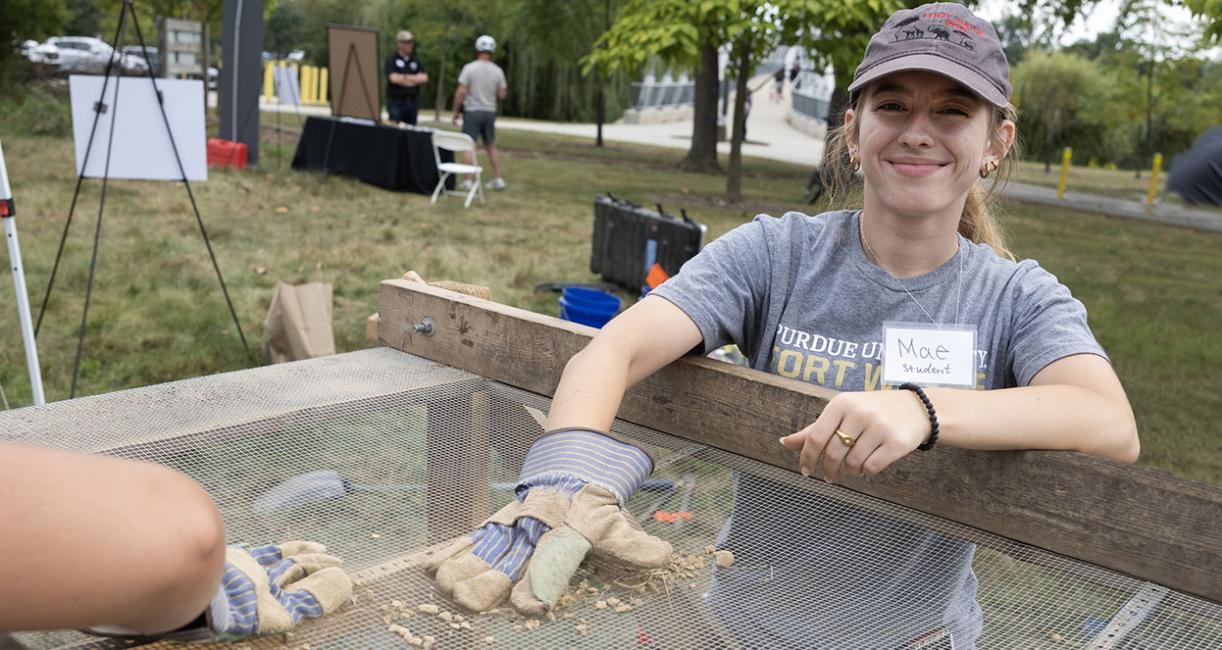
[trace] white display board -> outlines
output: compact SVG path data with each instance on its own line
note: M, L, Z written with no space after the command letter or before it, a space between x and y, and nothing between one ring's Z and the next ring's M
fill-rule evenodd
M106 87L105 110L99 116L97 127L93 128L96 105L102 92L104 76L73 75L69 77L77 174L81 173L91 133L94 139L84 177L101 178L104 174L112 120L116 117L108 178L159 180L183 180L149 77L111 77ZM203 83L199 80L157 79L157 87L164 100L165 109L187 180L204 182L207 178Z

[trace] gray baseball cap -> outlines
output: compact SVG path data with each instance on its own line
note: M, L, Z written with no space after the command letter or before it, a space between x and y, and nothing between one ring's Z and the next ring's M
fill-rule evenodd
M1003 108L1009 105L1011 94L1008 62L996 32L990 23L976 16L962 5L951 3L935 3L895 12L871 38L865 55L848 90L854 94L871 82L892 73L909 70L923 70L943 75L960 83L997 107Z

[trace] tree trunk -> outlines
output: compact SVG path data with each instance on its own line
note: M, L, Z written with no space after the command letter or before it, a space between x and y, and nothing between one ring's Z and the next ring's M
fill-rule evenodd
M441 57L440 70L437 78L436 85L435 114L434 120L437 124L441 122L441 114L445 108L444 104L446 97L444 90L445 86L446 53L444 51Z
M1047 117L1044 121L1043 128L1045 137L1044 150L1044 162L1045 166L1044 173L1047 174L1051 173L1051 159L1053 147L1053 143L1052 130L1048 124Z
M688 154L679 164L680 170L700 172L721 172L717 157L717 113L718 67L717 44L707 41L701 49L700 68L695 78L692 139Z
M1153 152L1152 127L1152 108L1153 98L1152 87L1154 71L1154 59L1151 58L1147 72L1147 90L1145 136L1143 146L1143 159L1150 159ZM1138 163L1136 171L1135 178L1141 179L1142 164Z
M603 147L603 127L606 117L605 74L600 67L596 67L596 90L597 94L596 117L597 127L596 146ZM610 16L610 0L604 0L603 35L610 29L611 25Z
M596 146L603 147L603 127L605 119L605 110L606 106L605 99L605 80L602 72L600 69L596 71L597 76L596 83L596 121L597 125Z
M748 77L751 71L751 36L743 36L746 42L737 47L737 69L736 90L730 155L726 189L728 203L739 203L742 197L741 193L742 155L741 149L745 136L745 124L747 117L745 109L748 91Z

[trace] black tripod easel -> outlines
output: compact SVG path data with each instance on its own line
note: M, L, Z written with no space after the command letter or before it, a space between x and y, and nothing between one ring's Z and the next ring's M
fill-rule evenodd
M359 57L356 52L356 44L350 42L345 58L343 82L340 86L338 95L335 99L334 107L346 106L345 100L350 78L349 73L354 60L357 68L357 76L362 87L362 94L370 114L374 116L373 120L376 125L379 118L379 111L370 102L370 93L365 81ZM336 124L335 120L338 116L333 114L323 160L323 171L327 170L335 132Z
M79 331L70 392L70 397L74 397L81 363L87 321L95 275L108 182L115 125L117 121L121 73L114 76L114 100L111 106L106 105L106 97L116 57L112 55L105 70L101 94L94 106L95 114L86 150L68 215L35 329L37 335L47 308L87 168L101 114L110 110L111 117L102 182L83 311ZM155 73L149 65L149 76L178 167L198 225L244 350L249 358L253 360L210 242L205 226L193 195L165 109L162 94L158 89ZM111 50L117 52L124 36L129 12L145 61L151 60L133 6L134 0L124 0Z

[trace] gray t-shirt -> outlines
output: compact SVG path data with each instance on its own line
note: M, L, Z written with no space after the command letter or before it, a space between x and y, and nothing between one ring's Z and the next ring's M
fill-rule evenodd
M491 61L477 60L465 65L461 71L457 83L467 86L467 91L463 103L463 111L482 111L495 112L497 108L497 91L507 87L506 77L501 67Z
M928 274L899 280L867 261L858 236L859 211L839 211L813 217L791 212L778 219L762 215L712 242L674 277L652 292L681 308L702 331L704 353L734 342L756 368L843 391L890 389L881 383L881 348L883 322L952 323L977 327L977 389L993 389L1027 385L1042 368L1060 358L1085 352L1107 357L1088 328L1085 309L1056 278L1033 261L1012 262L996 255L991 248L959 237L959 251L951 260ZM954 637L956 649L972 648L982 628L970 544L842 504L815 503L788 487L744 474L735 483L735 512L720 541L736 553L735 571L723 571L709 597L750 645L773 642L802 647L897 647L933 628L945 626ZM809 585L818 605L794 597L783 585ZM786 549L785 557L753 557L761 548ZM765 567L772 578L785 571L790 579L763 581L752 578ZM850 558L828 551L853 548Z

